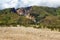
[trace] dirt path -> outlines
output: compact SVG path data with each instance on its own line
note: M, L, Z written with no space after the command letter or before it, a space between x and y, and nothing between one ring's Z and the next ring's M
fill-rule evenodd
M47 29L37 29L31 28L19 27L0 27L0 40L60 40L60 32L55 31L51 31Z

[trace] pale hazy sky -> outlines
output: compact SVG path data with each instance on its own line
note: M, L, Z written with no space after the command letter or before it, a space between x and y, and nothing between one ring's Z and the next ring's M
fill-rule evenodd
M10 8L15 7L16 8L21 7L34 6L34 5L41 6L45 6L52 7L56 7L60 6L60 0L0 0L0 9Z

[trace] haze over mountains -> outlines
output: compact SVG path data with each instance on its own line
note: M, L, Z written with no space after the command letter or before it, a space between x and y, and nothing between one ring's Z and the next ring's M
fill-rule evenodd
M11 8L13 7L18 8L22 7L35 6L42 6L55 7L59 7L60 5L60 0L0 0L0 9Z

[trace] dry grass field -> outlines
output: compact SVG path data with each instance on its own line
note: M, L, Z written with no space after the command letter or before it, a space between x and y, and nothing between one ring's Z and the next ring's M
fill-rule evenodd
M60 32L54 31L52 31L48 29L37 29L29 27L25 28L27 27L0 27L0 40L60 40Z

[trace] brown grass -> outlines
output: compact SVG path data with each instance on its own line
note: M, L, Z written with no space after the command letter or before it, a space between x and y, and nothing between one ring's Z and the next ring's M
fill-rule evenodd
M0 27L0 40L60 40L60 32L55 31L51 31L48 29L37 29L29 27L28 28L22 27Z

